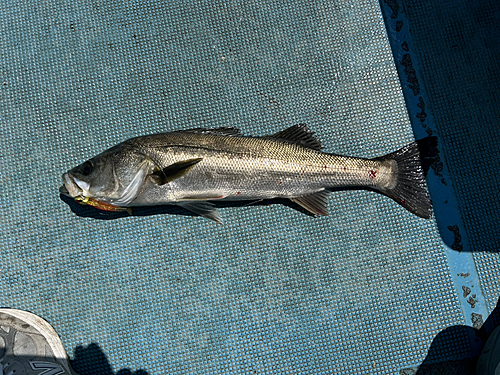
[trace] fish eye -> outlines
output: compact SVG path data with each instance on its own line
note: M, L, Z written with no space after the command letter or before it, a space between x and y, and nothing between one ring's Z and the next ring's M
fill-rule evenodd
M86 176L93 172L94 167L94 164L90 161L88 161L83 164L81 169L81 173Z

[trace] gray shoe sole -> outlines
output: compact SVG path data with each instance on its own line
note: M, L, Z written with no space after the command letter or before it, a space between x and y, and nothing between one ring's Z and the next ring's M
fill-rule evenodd
M500 375L500 326L497 326L490 335L486 343L480 356L477 364L476 371L477 375Z
M77 375L71 369L69 365L67 354L57 333L54 329L48 322L36 315L25 311L13 309L0 309L0 375L20 374L31 375L38 375L42 373L49 375Z

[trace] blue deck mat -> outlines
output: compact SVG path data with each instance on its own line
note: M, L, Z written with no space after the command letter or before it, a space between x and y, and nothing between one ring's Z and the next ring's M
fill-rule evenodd
M435 117L439 135L447 156L447 162L469 242L469 250L473 252L490 310L495 306L500 294L499 272L500 268L500 180L497 175L500 168L500 64L500 4L494 0L483 0L473 3L462 1L452 3L442 2L434 4L413 0L404 0L416 52L420 58L424 84L433 100L427 111L431 110Z
M421 368L409 367L400 372L405 375L423 374L466 375L475 374L475 360L489 334L500 322L500 313L498 271L500 264L500 248L496 240L500 221L500 200L492 198L498 196L498 154L500 147L498 102L495 91L500 83L500 72L497 62L500 52L499 36L500 24L500 9L494 1L485 0L477 3L460 2L435 4L410 0L382 0L381 4L394 56L413 129L417 136L438 135L441 160L432 165L435 173L430 175L428 181L433 200L438 227L444 243L449 267L466 324L447 327L434 338ZM460 335L469 336L469 352L464 358L442 353L457 348Z
M27 2L2 2L0 6L1 132L0 206L1 224L0 306L25 309L44 317L55 327L79 374L120 374L333 373L392 374L423 361L434 338L446 328L467 323L450 262L450 248L442 241L436 221L417 218L387 198L367 191L335 192L330 199L330 217L312 218L286 205L231 207L221 209L224 226L175 210L159 215L112 217L102 215L87 207L68 206L57 194L63 172L115 144L136 135L197 127L237 126L244 134L267 135L301 122L309 125L330 152L363 157L381 156L414 141L412 129L379 4L375 1L347 2L190 1L172 2ZM431 361L462 358L471 351L465 331L451 332L453 346L439 346Z

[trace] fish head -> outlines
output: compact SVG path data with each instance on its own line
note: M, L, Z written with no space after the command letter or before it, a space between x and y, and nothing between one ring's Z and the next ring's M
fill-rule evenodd
M114 147L92 158L63 174L62 179L64 186L60 189L61 193L68 195L74 198L80 197L91 198L98 201L122 207L128 207L140 192L147 176L154 170L155 166L154 162L146 155L136 151L122 147Z

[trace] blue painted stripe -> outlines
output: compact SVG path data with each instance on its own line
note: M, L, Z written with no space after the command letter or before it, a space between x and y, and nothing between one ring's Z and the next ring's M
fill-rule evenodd
M467 234L463 225L454 192L445 161L446 150L442 149L440 141L438 147L440 154L441 162L428 177L428 186L433 202L436 219L443 242L449 267L460 304L466 325L479 328L488 315L485 298L480 283L475 263L467 241ZM382 11L399 76L402 83L402 88L414 134L417 139L423 138L429 135L437 136L439 141L439 133L430 107L425 85L420 72L419 59L414 49L409 27L402 1L380 0ZM471 349L470 356L475 355L482 345L471 336Z

